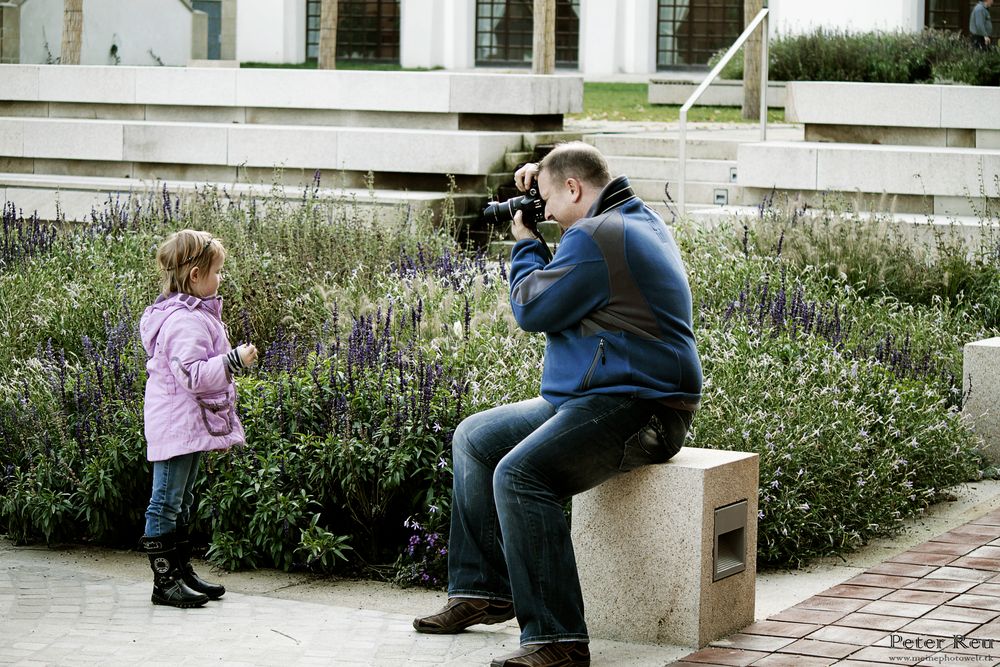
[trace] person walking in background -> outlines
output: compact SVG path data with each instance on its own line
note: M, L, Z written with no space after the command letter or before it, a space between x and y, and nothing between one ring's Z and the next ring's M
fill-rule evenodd
M970 15L969 30L974 46L980 49L985 50L991 47L993 30L992 22L989 8L993 5L994 0L979 0Z
M198 607L225 594L224 586L203 581L190 565L190 545L187 528L194 499L193 491L202 452L227 448L244 442L244 431L235 410L234 372L255 364L258 350L250 343L232 350L221 317L222 300L218 295L226 253L221 241L202 231L184 230L170 235L159 247L156 258L161 278L161 295L145 310L140 320L140 336L147 355L148 378L145 390L144 423L148 460L153 462L152 490L141 548L148 555L154 578L152 603L183 608Z
M415 619L412 626L421 633L452 634L479 623L497 623L516 617L521 628L521 650L493 660L494 667L532 667L589 665L590 657L581 590L564 504L565 500L628 470L669 460L681 447L702 394L702 372L693 332L691 294L682 258L668 226L635 195L626 177L611 178L605 157L595 148L579 141L556 146L539 164L527 164L515 173L515 184L524 192L536 181L547 219L557 222L564 232L554 257L522 222L522 211L516 213L512 227L515 239L510 268L510 300L517 323L526 331L545 332L547 338L540 397L487 410L464 419L453 436L454 477L449 549L448 604L435 614Z

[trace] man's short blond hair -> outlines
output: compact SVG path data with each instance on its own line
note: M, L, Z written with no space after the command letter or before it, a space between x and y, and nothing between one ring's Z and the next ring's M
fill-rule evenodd
M606 160L602 153L592 145L579 141L574 141L559 144L543 158L539 165L539 174L543 171L549 172L551 178L561 181L571 177L575 178L592 186L602 188L611 181L610 169Z

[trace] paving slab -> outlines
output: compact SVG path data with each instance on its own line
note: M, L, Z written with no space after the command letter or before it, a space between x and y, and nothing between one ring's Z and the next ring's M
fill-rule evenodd
M444 604L446 593L365 581L351 581L269 571L242 573L211 572L209 578L226 584L226 596L199 609L182 610L150 604L151 585L146 557L136 552L80 547L17 547L0 538L0 664L89 665L340 665L486 665L496 656L517 650L519 630L514 622L481 627L453 636L420 635L411 628L412 617L431 612ZM591 643L593 665L662 666L691 650L683 647L656 646L596 640ZM207 576L211 570L204 562L198 569Z
M82 547L18 547L0 537L0 664L35 665L344 665L486 665L494 657L517 649L519 633L515 623L478 627L456 636L428 636L412 632L411 619L442 606L446 593L368 581L355 581L267 570L237 573L216 572L201 562L199 572L227 586L226 597L201 609L181 610L151 605L148 561L135 551ZM1000 656L1000 649L950 645L930 650L907 650L890 642L942 637L941 633L968 632L968 637L1000 640L1000 571L976 569L994 565L990 526L1000 526L1000 482L982 482L954 490L955 501L935 506L896 536L879 540L843 558L819 560L806 570L758 573L756 624L693 655L691 648L592 640L593 665L653 666L695 664L811 665L885 663L914 664L939 657L958 664L963 656ZM944 550L952 559L981 549L967 566L886 568L901 553L933 553L928 547ZM843 584L851 578L871 585ZM963 542L972 535L983 545Z
M834 584L779 613L763 612L763 619L735 635L716 641L708 648L683 657L672 665L796 665L829 664L840 666L890 664L927 665L1000 664L1000 587L993 580L1000 575L1000 563L993 546L976 546L994 541L1000 517L996 482L982 482L959 489L954 502L933 509L890 541L878 541L844 558L842 567L831 569L848 577L833 577ZM786 573L776 573L762 588L773 592L776 580L796 581ZM828 576L811 577L807 570L797 582L811 585L826 580ZM914 556L944 556L941 563L929 564ZM964 545L941 554L931 551L941 545ZM809 586L793 586L792 597ZM823 564L813 565L813 573L823 572ZM758 603L762 586L758 576Z

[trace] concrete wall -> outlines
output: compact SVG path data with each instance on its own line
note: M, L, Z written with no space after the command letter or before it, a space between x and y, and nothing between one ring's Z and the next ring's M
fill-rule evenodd
M449 69L466 69L474 67L475 0L400 0L400 59L402 67L424 67L428 68L443 67Z
M182 0L85 0L83 6L83 28L81 52L81 64L98 65L114 64L110 54L112 44L117 45L117 53L122 65L158 65L152 53L165 65L186 65L191 57L192 35L192 10L190 5ZM63 0L27 0L21 5L20 28L20 63L45 63L49 57L59 58L62 36Z
M819 28L852 32L863 32L876 30L912 32L923 29L925 0L838 0L834 1L806 0L769 0L772 19L771 36L782 34L798 34L812 31Z
M235 58L242 62L248 61L274 63L301 63L305 61L305 32L306 10L304 0L240 0L236 14L236 39Z
M656 0L619 0L615 3L604 0L581 0L580 17L580 70L588 74L638 73L652 72L656 71Z

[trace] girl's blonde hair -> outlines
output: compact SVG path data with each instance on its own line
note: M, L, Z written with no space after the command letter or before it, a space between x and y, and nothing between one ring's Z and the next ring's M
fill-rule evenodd
M161 280L161 292L165 295L176 292L191 293L190 278L191 271L196 267L200 267L202 275L209 271L217 262L226 259L226 251L220 240L207 232L185 229L174 233L167 237L160 245L157 252L157 263Z

